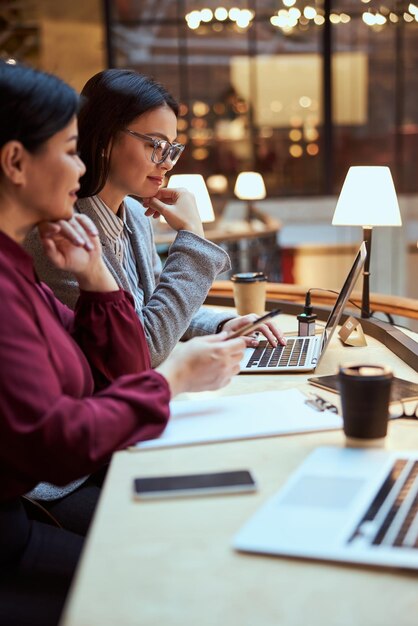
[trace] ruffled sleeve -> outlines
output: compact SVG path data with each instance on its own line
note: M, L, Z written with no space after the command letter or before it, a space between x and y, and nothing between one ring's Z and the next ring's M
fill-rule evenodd
M87 292L82 291L76 305L74 319L73 336L88 360L91 367L95 383L96 389L101 389L119 376L128 374L141 372L151 368L150 355L142 326L135 312L132 295L122 290L107 293Z

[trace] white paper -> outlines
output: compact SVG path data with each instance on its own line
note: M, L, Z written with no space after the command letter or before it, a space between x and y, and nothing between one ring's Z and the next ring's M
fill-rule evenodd
M157 448L263 437L321 430L337 429L342 427L342 421L340 416L328 411L318 411L305 404L306 396L296 389L280 391L270 391L211 399L171 402L171 417L165 430L159 438L138 443L137 448Z

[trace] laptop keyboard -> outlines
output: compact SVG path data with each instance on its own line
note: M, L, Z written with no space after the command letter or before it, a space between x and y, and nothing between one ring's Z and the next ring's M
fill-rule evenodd
M304 337L302 338L288 339L286 346L281 346L274 347L266 341L261 341L258 347L256 348L245 366L246 369L253 368L260 368L295 367L305 365L308 351L309 343L315 337Z
M398 459L394 463L388 475L366 513L350 539L348 543L362 541L377 546L393 546L401 548L418 549L418 461Z

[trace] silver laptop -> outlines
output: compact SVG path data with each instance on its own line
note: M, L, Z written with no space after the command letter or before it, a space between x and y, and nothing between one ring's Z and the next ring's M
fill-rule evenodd
M400 452L372 449L325 447L315 450L292 476L281 490L259 510L239 532L234 540L234 546L237 550L277 555L413 569L418 570L418 452Z
M306 337L288 337L286 346L273 347L265 341L260 342L259 348L246 348L241 365L241 373L258 373L262 372L275 373L294 371L311 371L316 368L340 320L349 297L363 267L366 257L366 247L364 241L360 247L355 259L327 321L323 332L314 336Z

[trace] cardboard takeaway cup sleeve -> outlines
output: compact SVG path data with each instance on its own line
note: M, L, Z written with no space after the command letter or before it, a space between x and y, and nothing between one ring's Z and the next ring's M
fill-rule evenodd
M250 313L254 313L261 316L265 311L266 289L267 276L261 272L235 273L231 278L233 285L233 289L235 306L239 315L245 315Z

